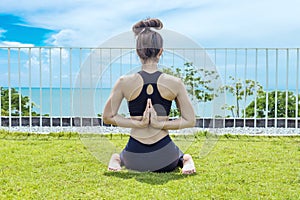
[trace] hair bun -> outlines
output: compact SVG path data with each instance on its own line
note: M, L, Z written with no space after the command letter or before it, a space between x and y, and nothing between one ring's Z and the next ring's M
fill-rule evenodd
M150 18L143 20L135 24L132 28L132 29L135 34L136 35L140 34L143 30L147 29L154 28L158 30L162 29L163 27L163 23L158 19L157 19Z

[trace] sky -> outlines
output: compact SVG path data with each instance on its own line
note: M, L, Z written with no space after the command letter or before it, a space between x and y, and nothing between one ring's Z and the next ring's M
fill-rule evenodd
M123 32L130 31L133 24L148 17L159 18L163 23L165 29L175 31L189 37L202 47L207 48L239 47L248 48L273 48L300 47L300 17L299 13L300 1L296 0L287 0L283 1L273 0L178 0L167 1L129 0L124 1L118 0L53 0L49 1L31 0L0 0L0 46L52 46L75 47L97 47L110 38Z
M81 63L81 57L78 52L78 47L98 47L110 39L125 32L131 31L132 26L137 22L149 17L160 19L164 25L164 29L173 31L189 38L203 48L300 48L300 17L299 12L300 0L170 0L73 0L0 0L0 86L47 87L71 87L70 79L74 83L78 80ZM279 53L278 65L280 69L276 71L276 59L274 50L267 53L263 50L255 57L256 51L248 50L247 64L245 64L244 49L237 53L239 58L235 60L235 51L228 52L228 63L225 68L223 51L215 61L216 67L225 84L229 75L238 75L238 78L245 78L244 74L247 68L247 78L254 79L256 75L256 57L259 62L258 80L266 89L274 87L280 79L278 88L284 89L288 87L294 90L300 87L298 81L299 74L294 73L300 68L296 63L299 57L295 49L289 52L282 49ZM21 49L21 55L19 59L17 48L10 50L2 47L46 47L75 47L73 54L68 54L66 49L52 48L51 60L46 48L39 52L39 48L33 48L29 55L28 48ZM103 81L110 87L111 82L108 78ZM72 74L69 68L74 67ZM69 62L72 57L72 66ZM214 54L213 49L209 52ZM266 61L268 55L270 60ZM97 80L101 76L96 76ZM91 79L86 79L89 83Z

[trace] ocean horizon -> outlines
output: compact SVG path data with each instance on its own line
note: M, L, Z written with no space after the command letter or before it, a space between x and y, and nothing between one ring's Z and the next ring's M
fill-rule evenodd
M94 108L94 117L103 112L104 106L111 91L111 88L98 88L94 89L86 88L56 88L42 87L44 88L36 87L32 87L31 89L28 87L14 87L18 91L20 90L22 96L28 96L34 104L33 111L40 114L44 115L48 114L52 116L78 116L79 112L76 107L76 103L80 97L80 95L84 97L83 101L86 99L94 99L94 105L90 106ZM82 115L86 115L88 114L83 111ZM91 115L89 112L88 115Z
M21 91L22 96L28 96L34 104L33 111L39 114L45 115L56 116L79 116L96 117L100 114L101 116L106 102L109 97L112 88L70 88L66 88L32 87L33 88L25 87L10 87L16 89L17 91ZM225 111L220 108L225 104L232 105L235 103L235 99L233 95L229 93L225 93L224 97L215 102L197 103L193 103L197 116L207 117L211 117L213 113L225 116L230 114L229 111ZM123 114L128 115L127 103L125 99L121 105L119 111ZM254 98L252 95L251 98L248 98L247 102L241 101L241 108L248 105ZM175 108L175 102L171 105ZM294 89L290 91L296 92ZM9 87L3 87L7 89ZM272 89L268 90L272 92Z

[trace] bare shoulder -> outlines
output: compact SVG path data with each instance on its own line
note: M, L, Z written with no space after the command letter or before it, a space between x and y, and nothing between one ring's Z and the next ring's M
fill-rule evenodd
M123 75L122 77L127 80L130 81L138 79L141 79L140 75L137 73L133 73L135 74Z
M143 83L143 81L141 77L136 73L135 74L123 75L118 79L117 87L116 88L117 90L121 90L125 98L128 100L132 99L133 95L134 97L136 96L140 93L136 94L134 92L140 91L142 87Z
M182 86L182 81L180 78L167 74L164 73L159 77L158 82L158 88L161 93L162 96L167 99L173 99L177 97L182 91L181 91L183 87Z
M120 77L118 81L124 85L131 84L134 82L139 80L140 79L141 79L139 75L136 73L135 74L123 75Z
M171 84L171 85L176 87L182 84L182 80L179 78L172 75L171 75L164 73L161 76L161 81L164 83L169 84L167 83Z

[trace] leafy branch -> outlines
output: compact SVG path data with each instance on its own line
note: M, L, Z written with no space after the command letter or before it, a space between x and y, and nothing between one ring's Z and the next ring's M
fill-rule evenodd
M231 111L232 116L235 117L240 117L240 101L245 100L243 101L247 101L247 98L255 94L260 94L263 92L263 88L258 82L248 79L244 81L240 80L242 79L237 79L231 76L228 78L230 79L230 83L219 88L219 91L224 93L226 91L232 94L235 98L235 105L228 105L226 104L221 108Z
M172 75L181 79L184 83L186 87L187 91L191 96L193 100L197 100L199 102L205 102L212 101L217 95L215 92L215 88L211 85L212 81L218 79L219 75L215 71L211 70L207 70L203 68L199 69L193 66L193 63L187 62L186 64L185 62L183 69L179 68L174 68L173 66L170 68L164 68L162 71L165 73ZM171 112L176 114L180 112L177 111L171 111Z

